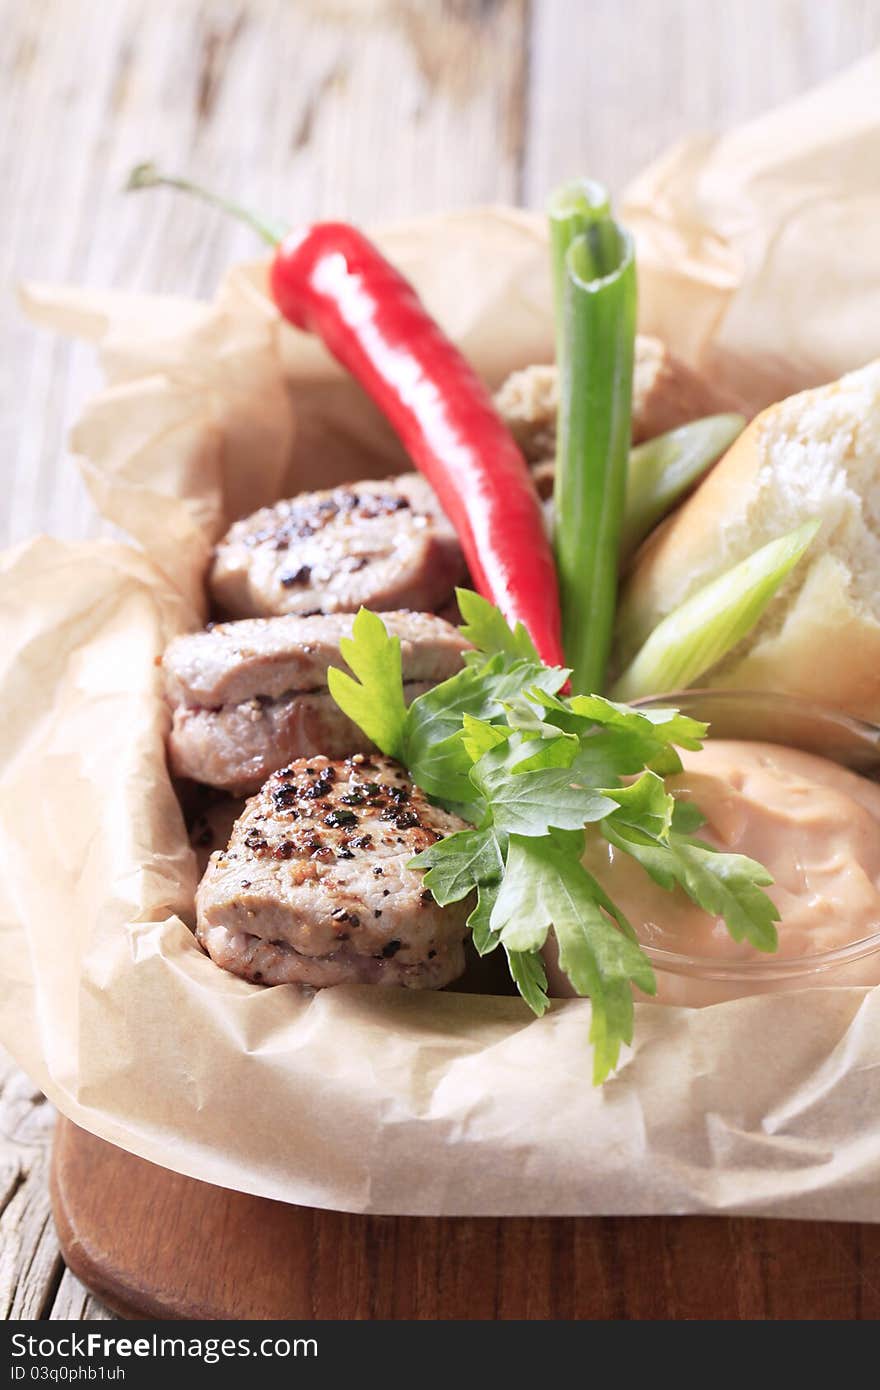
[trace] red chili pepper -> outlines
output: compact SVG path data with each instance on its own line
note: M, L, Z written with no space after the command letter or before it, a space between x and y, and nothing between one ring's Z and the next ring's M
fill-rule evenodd
M416 466L426 475L457 532L476 588L499 607L511 624L521 620L546 664L563 665L557 577L539 503L523 456L495 410L489 392L462 355L431 318L412 287L360 231L344 223L320 223L291 234L280 243L275 232L245 212L246 218L276 249L270 272L271 295L283 316L296 327L314 333L369 394L389 420ZM146 165L135 172L129 186L142 187L162 182L207 195L185 181L162 178ZM208 199L241 216L244 210L208 195Z

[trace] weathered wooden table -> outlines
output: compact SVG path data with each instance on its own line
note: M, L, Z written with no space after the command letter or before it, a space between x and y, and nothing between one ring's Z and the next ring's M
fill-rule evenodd
M800 91L880 44L879 0L519 0L87 0L0 0L0 159L5 213L0 249L3 285L25 278L205 296L231 261L255 252L249 233L193 204L163 196L127 201L118 194L129 167L145 158L190 173L270 213L293 218L331 215L366 222L495 199L538 206L557 180L586 170L618 191L642 165L686 132L726 127ZM67 427L98 376L88 350L36 332L7 303L0 327L1 545L42 530L72 538L96 533L100 526L64 446ZM0 1317L94 1318L110 1317L63 1266L49 1213L46 1179L52 1112L26 1078L4 1057L0 1062Z

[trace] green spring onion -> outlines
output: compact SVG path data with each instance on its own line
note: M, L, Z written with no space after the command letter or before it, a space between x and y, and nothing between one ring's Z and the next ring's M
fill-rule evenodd
M612 689L614 700L627 701L688 687L726 655L757 623L775 593L805 552L822 523L815 519L760 548L745 560L704 586L660 622Z
M732 413L709 416L681 426L645 442L630 451L626 501L621 531L620 556L622 568L654 527L702 477L727 450L741 432L746 422L744 416Z
M566 260L569 248L576 238L599 226L606 226L611 217L610 197L605 187L591 179L569 181L555 191L548 204L555 317L557 366L560 374L566 350L564 323L565 290L567 278Z
M557 304L557 332L560 382L555 487L555 549L562 610L564 648L576 694L602 690L610 650L616 600L621 525L627 484L636 312L636 283L633 238L610 217L607 195L599 185L586 182L562 187L550 203L551 244Z

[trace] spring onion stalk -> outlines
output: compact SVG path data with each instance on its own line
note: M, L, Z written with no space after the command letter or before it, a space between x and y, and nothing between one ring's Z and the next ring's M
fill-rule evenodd
M598 192L583 192L582 207L570 192L562 189L550 206L554 273L562 282L561 343L559 359L560 384L554 497L555 513L554 543L562 609L564 651L575 693L594 693L603 689L612 637L618 578L620 533L627 484L636 311L636 282L633 240L608 214ZM564 237L579 217L590 219L587 230L574 237L563 254ZM574 206L570 219L561 214L571 202Z
M631 449L629 454L626 497L622 522L620 552L621 572L625 572L636 550L651 531L704 476L732 444L746 423L744 416L732 413L703 418L678 427ZM618 627L623 619L623 610L619 606L617 617Z
M610 198L605 187L591 179L572 180L558 188L551 197L548 204L555 317L557 367L561 370L566 350L564 326L564 311L565 289L567 279L566 260L569 248L576 238L599 226L604 229L599 235L606 240L611 216ZM598 235L594 229L592 235Z
M696 592L658 624L612 690L614 700L630 701L651 695L687 688L725 657L758 622L775 593L809 546L822 523L815 519L760 548L749 557Z
M626 499L621 532L620 555L622 568L654 527L703 476L727 450L741 432L746 422L743 415L732 413L706 417L681 426L637 446L630 451Z

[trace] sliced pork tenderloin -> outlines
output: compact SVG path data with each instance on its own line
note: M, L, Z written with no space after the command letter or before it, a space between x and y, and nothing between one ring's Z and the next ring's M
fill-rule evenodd
M234 524L217 546L208 581L213 601L225 616L242 617L295 614L353 612L362 606L383 611L404 608L433 612L448 602L456 585L465 581L466 571L459 543L428 482L416 473L380 481L366 481L284 500Z
M205 631L174 638L162 660L166 694L174 715L168 743L170 767L175 774L243 796L258 790L269 774L296 758L317 754L338 757L370 749L370 742L336 705L327 688L327 667L343 665L339 641L352 632L352 613L305 616L291 615L218 624ZM391 611L382 615L388 631L400 638L404 693L407 701L458 671L468 644L454 627L432 614Z
M705 379L671 354L658 338L642 334L636 336L632 404L632 443L639 443L700 417L743 408L742 404L712 381ZM530 463L538 463L552 459L555 453L559 384L556 365L540 364L515 371L501 386L495 397L496 407Z
M430 804L399 764L381 756L358 755L344 762L321 757L299 760L274 774L249 802L234 827L227 849L213 853L197 894L197 939L221 968L260 984L294 983L320 988L349 982L437 989L457 978L465 968L464 939L471 902L438 908L419 873L406 868L412 856L466 825L456 817Z

